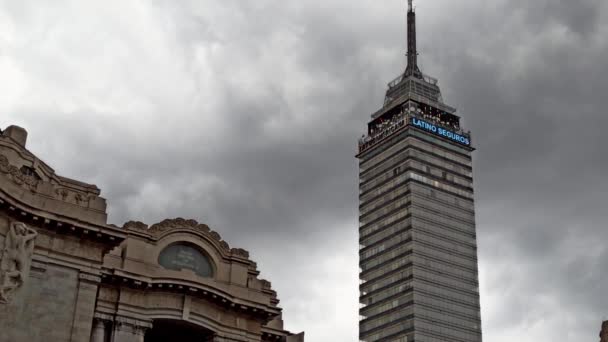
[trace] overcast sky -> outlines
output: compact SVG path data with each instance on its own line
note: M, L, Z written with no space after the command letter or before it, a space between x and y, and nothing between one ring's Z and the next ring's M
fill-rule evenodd
M0 0L0 128L14 123L29 130L28 148L61 174L98 185L109 202L110 223L120 224L133 218L151 224L169 217L193 218L212 226L233 246L250 250L262 273L279 293L288 330L306 331L308 342L356 342L358 333L357 178L356 143L371 113L381 107L387 83L405 69L405 0L220 0L23 1ZM475 180L483 329L486 342L597 341L601 320L608 319L608 227L608 155L605 131L608 126L608 0L417 0L421 70L439 79L446 103L458 107L465 127L472 129L475 148Z

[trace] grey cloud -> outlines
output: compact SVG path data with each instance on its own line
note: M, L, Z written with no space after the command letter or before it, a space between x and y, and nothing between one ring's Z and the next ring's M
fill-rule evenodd
M279 293L289 329L306 331L312 341L355 341L357 318L357 169L354 146L368 118L381 104L386 83L404 69L404 2L393 0L381 3L334 0L322 4L268 0L252 2L208 0L108 6L93 19L94 3L65 2L48 11L9 1L0 4L0 15L10 27L0 34L0 72L17 70L15 79L2 79L0 89L12 90L0 102L2 125L17 123L30 130L29 148L62 174L98 184L110 203L110 221L119 224L132 218L153 222L176 216L193 217L214 227L234 246L248 248ZM475 173L484 330L487 341L593 340L608 309L605 295L607 246L606 217L608 163L603 143L603 131L608 122L604 107L608 75L606 32L607 5L600 1L417 1L422 70L439 78L446 102L458 106L466 127L474 131ZM94 37L82 36L96 30L102 32ZM73 16L78 21L57 20Z

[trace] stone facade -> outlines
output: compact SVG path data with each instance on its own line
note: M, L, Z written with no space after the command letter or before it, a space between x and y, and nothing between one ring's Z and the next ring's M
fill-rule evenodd
M602 325L602 329L600 333L600 342L608 342L608 321L604 321Z
M270 341L303 342L303 334L295 335L284 330L276 293L268 281L258 278L259 271L246 250L230 247L217 232L193 220L171 219L149 226L141 222L131 221L119 227L107 223L106 203L96 186L62 177L26 149L27 131L12 125L0 134L0 271L0 342L41 341L150 342L170 340L239 342Z

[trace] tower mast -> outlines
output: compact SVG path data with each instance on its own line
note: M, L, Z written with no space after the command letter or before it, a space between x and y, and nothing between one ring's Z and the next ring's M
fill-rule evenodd
M423 78L422 74L417 64L417 58L416 29L416 18L415 13L413 7L413 0L408 0L407 27L408 27L407 38L407 44L408 48L407 55L408 62L404 77L412 76L421 79Z

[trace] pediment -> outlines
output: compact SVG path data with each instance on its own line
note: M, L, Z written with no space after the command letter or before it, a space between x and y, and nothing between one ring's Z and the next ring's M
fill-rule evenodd
M212 230L205 224L200 223L192 219L176 218L174 219L166 219L151 226L139 221L129 221L123 225L123 229L148 234L155 240L159 240L170 234L182 231L193 232L200 234L219 247L222 253L228 256L233 256L246 259L250 258L247 250L240 248L230 248L229 244L224 240L218 232Z

